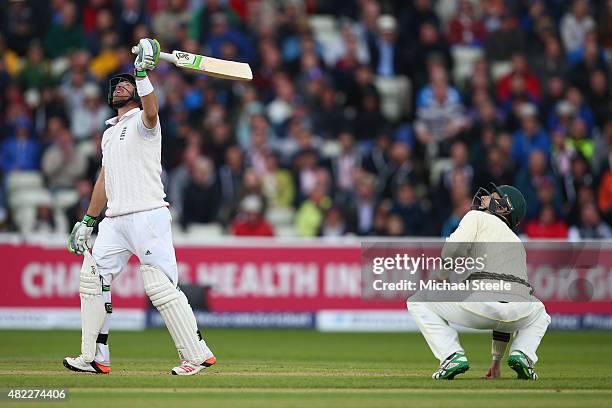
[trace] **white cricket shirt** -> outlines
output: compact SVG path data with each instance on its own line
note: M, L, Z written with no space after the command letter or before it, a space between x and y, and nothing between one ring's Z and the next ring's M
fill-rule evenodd
M105 173L105 190L108 201L106 215L111 217L169 206L165 199L165 195L161 179L162 168L161 163L161 127L158 119L156 126L152 129L147 129L142 120L142 111L138 108L134 108L123 115L120 121L117 116L108 120L106 124L111 126L104 132L102 140L102 162Z

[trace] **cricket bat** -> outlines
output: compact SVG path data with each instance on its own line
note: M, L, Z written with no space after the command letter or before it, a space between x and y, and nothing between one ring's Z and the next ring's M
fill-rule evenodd
M244 81L250 81L253 77L251 69L249 65L245 63L214 58L196 54L189 53L182 51L174 50L172 53L160 52L159 59L169 62L178 67L195 70L217 78ZM131 52L138 55L138 47L133 46Z

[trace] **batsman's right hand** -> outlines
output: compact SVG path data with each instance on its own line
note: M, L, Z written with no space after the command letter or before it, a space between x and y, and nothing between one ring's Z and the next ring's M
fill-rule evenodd
M87 249L89 245L89 240L91 236L96 220L96 218L88 215L85 215L82 221L76 223L73 228L69 238L68 245L68 250L73 253L77 255L82 255Z
M145 38L140 40L138 44L138 53L134 63L135 70L141 72L152 70L156 67L159 60L160 50L161 50L160 45L158 41L154 39Z

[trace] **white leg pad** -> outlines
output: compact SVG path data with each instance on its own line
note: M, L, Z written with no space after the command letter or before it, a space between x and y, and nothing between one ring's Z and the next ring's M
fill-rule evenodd
M85 251L83 264L80 273L80 285L79 289L80 295L82 335L81 348L81 352L83 359L87 362L93 361L96 353L96 340L107 316L107 311L105 307L105 301L102 292L102 284L95 261L89 251Z
M204 348L199 338L197 324L193 311L185 295L174 286L163 272L157 268L150 265L141 265L140 270L141 270L146 292L152 303L160 313L174 341L181 360L186 360L198 365L203 363L206 357Z

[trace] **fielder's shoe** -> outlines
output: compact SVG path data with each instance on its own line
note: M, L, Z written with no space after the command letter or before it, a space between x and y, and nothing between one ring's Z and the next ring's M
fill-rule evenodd
M469 370L469 366L468 361L464 353L455 352L450 356L442 363L437 371L433 373L432 378L435 379L445 379L452 380L456 375L461 374Z
M95 361L91 362L85 362L81 355L75 358L67 357L63 360L63 365L68 369L77 372L81 372L101 374L108 374L111 370L110 366L104 365Z
M517 374L517 379L533 380L537 380L538 376L534 369L534 364L529 357L519 350L515 350L510 353L507 361L510 368L514 370Z
M182 361L181 365L173 368L171 371L172 375L177 375L188 376L197 374L198 372L215 364L217 359L213 356L204 361L201 365L197 365L192 363L188 361Z

